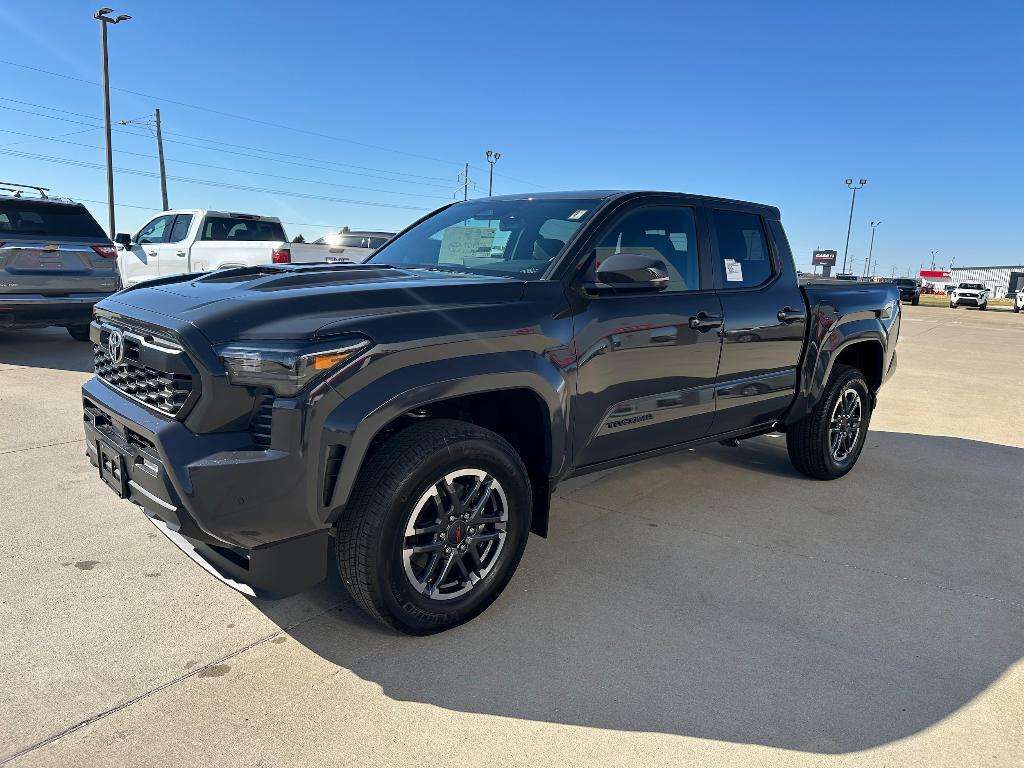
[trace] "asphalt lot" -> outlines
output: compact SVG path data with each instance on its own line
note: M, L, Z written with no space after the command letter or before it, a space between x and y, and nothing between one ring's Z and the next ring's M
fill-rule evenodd
M678 454L570 482L558 491L549 539L532 538L517 576L505 594L479 620L440 636L418 640L386 632L360 614L335 576L313 593L278 602L252 602L213 581L170 545L131 504L117 500L96 478L83 452L78 388L89 372L91 352L58 329L0 334L0 761L16 766L171 765L778 765L1021 766L1024 751L1024 315L906 306L897 375L883 390L862 461L850 476L829 484L796 476L778 437Z

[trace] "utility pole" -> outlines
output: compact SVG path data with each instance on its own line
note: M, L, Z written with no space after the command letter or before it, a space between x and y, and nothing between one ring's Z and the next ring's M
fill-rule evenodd
M162 210L166 211L170 208L168 200L166 172L162 136L160 111L157 107L153 118L149 118L145 120L121 120L118 124L125 125L140 125L151 128L155 126L155 133L157 142L161 187L162 201Z
M109 227L109 235L112 239L115 235L115 211L113 177L109 82L107 32L107 25L129 20L132 16L121 14L114 18L107 16L114 11L104 6L93 15L101 23L102 79L104 102L105 138L107 185Z
M493 196L493 184L494 166L501 156L502 153L488 149L486 152L486 157L490 166L489 177L489 186L488 197Z
M161 117L159 108L155 108L155 122L159 161L161 184L162 201L163 211L170 210L168 199L166 174L162 136L161 125Z
M891 276L894 281L895 276L895 272L896 268L894 265L892 268L892 274Z
M463 195L463 201L468 200L468 190L470 185L469 168L469 164L466 163L463 171L459 173L459 179L463 180L460 186L462 187ZM455 194L457 195L457 190Z
M852 198L848 226L848 230L846 242L846 246L844 251L843 274L847 274L847 257L851 232L852 226L852 220L856 196L856 192L867 184L867 179L860 179L858 185L854 185L853 180L849 178L844 181L848 188L852 190Z
M871 265L873 253L873 244L875 236L875 231L877 227L882 221L870 221L871 231L871 236L867 269L865 277L870 277Z

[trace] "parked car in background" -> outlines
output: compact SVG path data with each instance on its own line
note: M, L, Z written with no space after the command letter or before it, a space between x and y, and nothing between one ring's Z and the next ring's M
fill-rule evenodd
M850 281L858 281L862 279L858 276L853 274L844 273L833 275L833 279L839 280Z
M1019 313L1024 307L1024 287L1019 291L1018 291L1014 297L1013 310L1015 313Z
M329 263L363 263L377 250L393 237L396 233L377 231L343 231L327 235L315 241L316 244L325 244L329 246L329 253L326 259Z
M976 307L981 310L987 310L987 303L990 297L990 291L983 283L977 283L961 282L957 287L950 295L949 299L950 303L950 308L956 308L959 306L971 306Z
M800 285L776 207L680 194L598 191L487 198L456 203L420 220L362 265L269 265L200 276L184 275L127 289L99 304L92 330L97 374L81 390L87 450L97 481L136 504L171 542L220 581L250 596L280 597L309 588L326 577L329 550L334 550L343 582L361 608L387 625L412 634L432 633L465 622L484 610L510 582L531 532L547 535L550 497L561 480L669 451L784 431L791 462L802 474L824 481L850 473L864 446L878 390L894 370L902 305L892 284L816 280Z
M131 286L143 281L172 275L275 263L324 262L329 250L323 245L289 242L279 218L240 213L192 209L163 211L148 221L134 235L118 234L115 239L120 246L118 257L123 286Z
M913 278L897 278L892 281L899 288L901 301L908 301L915 306L919 305L922 287L919 281Z
M25 198L19 194L0 196L0 329L63 326L74 339L87 342L94 304L119 288L115 245L84 206L66 199L46 197L44 188L38 188L42 197Z

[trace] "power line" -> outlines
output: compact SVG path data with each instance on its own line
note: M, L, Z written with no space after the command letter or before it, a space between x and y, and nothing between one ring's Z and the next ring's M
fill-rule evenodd
M180 182L227 189L331 202L418 211L430 210L423 207L381 202L340 198L244 185L231 184L212 180L178 176L169 176L168 178ZM0 154L47 162L86 168L103 169L102 165L79 160L0 149ZM118 167L117 171L124 174L153 178L159 174L149 171Z
M373 171L398 176L407 176L413 179L422 179L443 182L445 184L428 184L418 181L408 181L404 179L375 176L331 169L325 169L320 166L311 166L304 163L289 163L305 167L314 167L341 173L346 173L402 183L417 184L448 189L450 185L449 179L344 163L327 159L278 152L270 150L168 131L164 131L165 135L175 135L200 141L232 147L247 151L243 152L233 152L213 147L168 139L166 143L175 143L185 146L253 158L252 152L311 161L348 168ZM96 121L101 119L91 115L0 96L0 101L4 101ZM34 116L82 125L92 125L82 121L34 112L0 104L0 108ZM146 133L131 130L115 129L119 133L132 136L149 137ZM283 163L288 162L271 157L258 157L260 159Z
M375 192L392 195L420 197L431 199L448 200L446 196L374 188L323 181L254 171L246 169L212 165L202 162L190 161L169 157L165 159L180 164L197 166L214 170L230 171L291 181L365 191ZM55 137L48 137L0 128L0 132L25 136L90 149L102 149L96 146L62 139ZM153 159L152 154L125 150L116 150L121 154Z
M287 125L236 114L125 88L111 86L111 90L115 90L137 96L156 100L252 123L364 147L454 166L459 164L451 161L389 147L377 145ZM23 69L92 85L100 85L94 81L66 74L31 66L13 61L0 59L0 63Z

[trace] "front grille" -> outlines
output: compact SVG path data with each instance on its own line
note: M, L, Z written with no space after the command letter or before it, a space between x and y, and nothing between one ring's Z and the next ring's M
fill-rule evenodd
M256 411L253 414L250 424L250 432L256 444L265 447L269 447L271 443L271 435L274 395L264 395L261 400Z
M183 350L172 342L132 329L104 324L101 328L100 344L94 346L94 363L96 376L108 385L134 400L170 416L178 416L198 390L197 381L185 357ZM111 331L115 328L123 333L124 347L121 361L116 364L112 358L108 346Z

